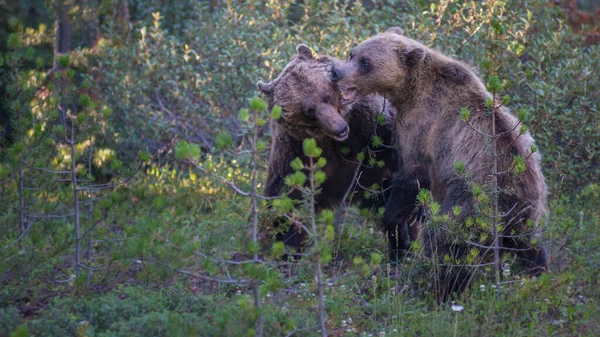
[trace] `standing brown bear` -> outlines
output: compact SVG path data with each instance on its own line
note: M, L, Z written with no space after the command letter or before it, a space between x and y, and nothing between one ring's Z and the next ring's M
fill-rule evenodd
M499 174L499 214L506 214L501 220L502 229L501 248L515 251L533 276L547 269L547 255L544 247L533 247L533 242L540 239L538 221L546 210L547 188L541 171L539 154L531 151L535 142L529 133L520 133L518 120L504 106L497 109L493 119L490 110L486 108L486 101L492 98L482 82L468 67L405 36L399 28L392 28L361 43L350 52L350 60L332 69L332 80L338 84L345 105L360 97L376 93L388 98L397 111L397 140L402 151L399 171L420 178L420 186L430 189L434 200L441 205L441 212L462 223L476 212L474 197L469 182L482 186L492 181L493 163L489 139L477 131L491 133L493 126L497 135L498 163L497 172L511 169L517 154L524 159L525 169L522 174ZM449 252L449 242L434 237L431 229L423 233L424 245L427 254ZM388 203L385 220L392 223L405 205ZM453 284L443 283L448 291L458 291L466 286L462 280L453 279ZM460 119L459 113L464 107L470 111L470 125ZM462 162L469 177L460 176L455 168L455 162ZM465 245L461 248L450 251L459 255L469 247ZM460 213L454 217L455 206L459 206Z
M314 138L322 151L322 156L327 160L327 164L323 169L327 178L315 200L317 209L338 206L353 183L358 163L355 158L359 152L365 151L367 163L370 155L384 166L363 164L358 173L359 183L355 190L361 194L362 187L369 187L375 184L385 187L390 184L391 176L396 166L396 148L391 146L393 142L393 128L396 112L384 98L378 95L368 95L350 105L339 106L340 97L339 90L332 82L330 76L333 64L340 61L328 56L318 56L307 46L302 44L297 47L298 54L294 56L278 77L269 83L259 81L257 85L267 98L270 109L278 104L282 109L282 117L272 122L272 141L268 169L268 177L264 195L269 197L281 195L284 184L284 178L294 172L289 163L298 156L306 165L309 159L303 155L303 139ZM289 229L276 238L297 249L302 247L303 237L295 226L291 225ZM362 199L362 206L384 206L383 197L372 199ZM377 147L372 146L373 136L378 136L384 145ZM388 236L398 232L409 230L406 226L400 229L387 229ZM296 189L290 196L294 199L302 199L302 193ZM280 228L283 224L277 223L275 227Z

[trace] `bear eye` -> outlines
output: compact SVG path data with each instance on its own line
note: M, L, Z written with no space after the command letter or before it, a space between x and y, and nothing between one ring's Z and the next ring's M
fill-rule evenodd
M314 120L312 119L316 119L316 111L315 107L310 107L306 108L306 106L303 110L303 114L309 119Z
M370 65L369 61L365 58L361 58L359 62L360 66L364 68L366 70L368 69Z

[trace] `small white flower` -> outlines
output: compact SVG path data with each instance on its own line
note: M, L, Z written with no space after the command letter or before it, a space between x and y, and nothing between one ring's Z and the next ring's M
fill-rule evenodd
M237 293L239 295L242 293L241 290L237 290L236 294Z
M369 228L369 233L372 234L374 233L374 229L373 228Z
M273 295L270 293L271 292L267 293L266 297L267 295L267 298L269 298Z
M398 332L398 330L397 329L393 329L392 332Z
M457 312L462 312L464 309L464 307L460 305L456 304L453 302L452 301L452 305L451 307L452 311Z
M342 320L341 325L343 327L345 327L347 325L347 321L346 320Z
M379 334L380 337L384 337L386 335L385 332L386 331L381 331Z
M480 290L481 292L485 292L486 288L487 287L483 284L480 285Z
M348 324L353 324L352 318L350 317L349 316L347 320Z

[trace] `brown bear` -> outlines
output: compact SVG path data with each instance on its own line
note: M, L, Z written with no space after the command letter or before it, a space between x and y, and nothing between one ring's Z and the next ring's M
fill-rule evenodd
M384 187L389 186L392 174L395 170L397 149L392 146L394 133L392 129L395 120L396 110L380 95L367 95L351 105L339 106L340 97L338 88L332 83L330 75L333 64L340 61L328 56L318 56L307 46L302 44L297 47L297 53L277 78L267 84L259 80L257 86L266 97L270 108L277 105L282 107L282 117L272 122L272 144L268 166L268 177L264 195L270 197L280 195L284 184L284 178L294 172L289 163L297 157L307 163L308 158L303 155L303 139L314 138L322 151L322 155L327 161L327 165L323 168L327 178L316 198L317 209L339 206L358 173L359 181L355 190L361 194L362 187L368 187L374 184ZM290 226L289 230L277 238L293 248L301 248L303 237L295 226ZM368 206L372 207L383 206L383 198L362 199L362 207ZM363 151L367 153L365 160L357 173L357 154ZM405 232L409 229L405 227L386 230L389 237L400 231ZM372 143L372 136L378 136L384 144L376 148ZM367 164L369 156L383 162L383 166ZM302 199L302 193L296 189L290 196L295 199ZM412 231L416 232L416 226L411 226Z
M528 132L520 133L520 122L504 107L496 108L494 115L485 105L492 97L482 82L468 67L405 36L400 29L394 27L361 43L351 51L349 60L332 69L332 80L340 87L343 104L349 104L359 97L377 93L387 98L398 111L396 132L398 145L401 149L398 172L420 179L417 184L430 190L434 200L441 204L441 214L447 214L461 225L476 213L477 209L472 189L472 185L489 186L493 179L493 161L490 138L483 133L491 134L494 127L497 138L497 166L494 171L498 173L499 212L502 229L500 246L508 251L514 250L533 276L547 269L547 256L544 247L536 247L531 243L541 239L537 223L546 210L547 189L540 165L540 155L534 150L534 140ZM443 240L432 238L432 230L423 231L424 247L429 255L435 251L445 253L449 252L449 244ZM391 201L386 210L386 221L393 222L405 205ZM525 165L523 174L512 173L516 155L521 155ZM453 280L447 291L458 291L465 286L463 280ZM466 107L470 113L469 124L460 119L459 112ZM468 178L458 174L454 165L463 162ZM415 201L404 195L401 200L410 203ZM469 250L464 241L464 247L453 252ZM453 216L458 208L458 216Z

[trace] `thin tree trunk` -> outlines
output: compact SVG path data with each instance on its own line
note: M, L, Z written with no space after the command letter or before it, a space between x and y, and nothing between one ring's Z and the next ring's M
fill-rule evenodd
M322 269L320 257L318 233L316 224L315 203L315 192L316 190L314 172L314 164L312 156L310 159L310 183L311 189L310 193L311 217L311 224L313 235L313 244L316 256L316 265L315 276L318 288L318 317L321 335L323 337L327 337L326 324L326 318L324 300L324 294L322 278Z
M493 138L492 137L493 170L493 187L494 209L493 217L494 257L494 267L496 284L500 284L500 262L498 229L499 223L499 208L498 201L499 197L498 180L498 166L497 141L495 123L496 125L496 107L494 107L492 111L492 129L491 133ZM493 95L493 101L495 105L495 92Z
M258 244L258 216L257 197L256 195L257 191L256 187L257 181L257 171L258 151L257 147L258 135L258 126L255 124L254 129L252 145L253 156L252 161L252 168L251 177L252 181L251 192L251 201L253 225L252 228L252 239L255 244ZM263 335L264 325L262 313L260 312L261 308L260 293L260 286L257 280L254 280L253 287L254 304L259 311L259 315L256 324L256 337L262 337ZM253 259L255 264L259 264L258 252L254 252ZM258 118L256 110L254 113L254 122L256 122Z
M93 191L89 191L89 198L88 217L90 222L89 225L91 229L93 225ZM91 254L92 242L91 235L89 232L87 235L87 263L89 267L91 264ZM91 174L92 170L93 146L93 140L91 136L89 140L90 142L89 148L88 169L88 173ZM88 288L91 284L91 276L92 270L87 269L87 279L86 281Z
M54 63L53 65L54 69L57 69L57 59L59 55L64 54L68 54L71 49L71 43L72 29L71 24L68 18L65 14L67 11L63 4L62 0L55 0L54 5L55 30L54 53Z

